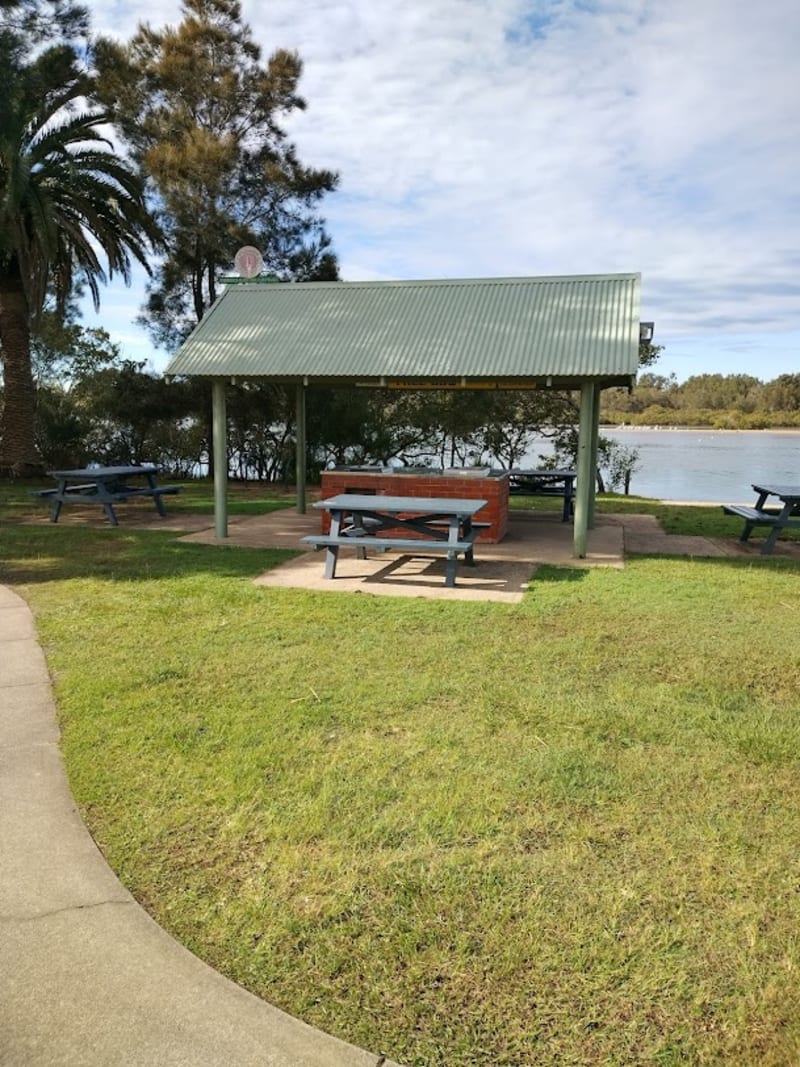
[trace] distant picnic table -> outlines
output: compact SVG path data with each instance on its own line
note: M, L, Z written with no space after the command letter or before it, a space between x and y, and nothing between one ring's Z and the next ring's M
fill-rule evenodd
M753 484L752 488L757 494L757 500L752 507L742 505L730 504L723 505L723 512L745 519L745 523L739 542L747 542L754 528L761 525L771 528L761 550L762 556L771 554L782 531L789 528L800 528L800 485L770 484ZM770 497L774 497L781 501L780 505L767 503Z
M562 521L567 522L572 516L574 509L575 483L578 471L571 469L524 469L514 468L509 471L509 491L511 496L518 495L554 496L563 498Z
M97 504L103 507L111 525L117 527L118 521L114 505L138 497L152 497L159 515L166 516L162 498L164 495L177 494L181 487L159 485L155 479L161 468L156 465L131 465L127 466L96 466L47 472L57 482L56 487L37 491L33 495L51 502L51 522L56 523L64 503Z

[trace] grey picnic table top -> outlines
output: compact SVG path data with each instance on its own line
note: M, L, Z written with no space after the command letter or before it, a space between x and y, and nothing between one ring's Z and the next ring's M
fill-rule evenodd
M470 498L439 498L345 493L316 502L313 507L330 511L347 510L381 512L390 514L410 512L420 514L441 514L461 516L472 516L487 504L487 500Z
M800 485L782 484L760 483L752 485L753 490L758 493L775 496L788 502L796 500L800 500Z
M106 480L112 480L127 476L139 476L160 473L160 467L153 465L122 465L120 466L102 466L78 468L59 470L54 470L47 472L51 477L59 479L80 479L89 481Z

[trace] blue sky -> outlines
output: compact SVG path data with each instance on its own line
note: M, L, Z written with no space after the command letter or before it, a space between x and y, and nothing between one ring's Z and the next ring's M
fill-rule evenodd
M796 57L800 10L794 0L443 0L243 0L242 9L266 55L277 46L298 50L304 62L303 92L309 108L286 125L304 162L340 171L340 189L322 206L345 280L546 275L640 271L643 279L642 318L656 321L656 340L667 347L655 369L682 379L701 373L748 373L765 380L800 371L800 70ZM104 325L128 356L162 369L168 355L153 349L145 332L133 324L145 291L141 273L129 290L117 283L103 291L99 316L86 309L85 325ZM95 31L128 38L142 20L157 28L181 19L177 0L91 3Z

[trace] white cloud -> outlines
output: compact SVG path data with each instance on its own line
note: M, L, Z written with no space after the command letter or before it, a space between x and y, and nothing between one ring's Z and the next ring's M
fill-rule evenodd
M411 5L405 0L245 0L242 11L267 55L274 47L296 48L306 63L302 89L310 107L288 123L303 161L340 170L342 190L323 205L346 278L571 273L642 270L645 317L656 319L659 339L696 338L800 330L797 272L800 75L792 49L800 36L800 10L794 0L763 0L757 6L731 0L436 0ZM138 2L96 6L95 29L128 37L140 19L157 26L180 21L178 3Z

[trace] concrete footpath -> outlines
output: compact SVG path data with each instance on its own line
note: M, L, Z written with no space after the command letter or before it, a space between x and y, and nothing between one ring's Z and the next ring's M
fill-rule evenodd
M69 790L58 746L58 735L48 673L28 606L12 591L0 585L0 1066L5 1067L89 1067L190 1065L240 1067L397 1067L384 1057L358 1049L319 1032L249 994L205 965L158 927L114 876L82 823Z

